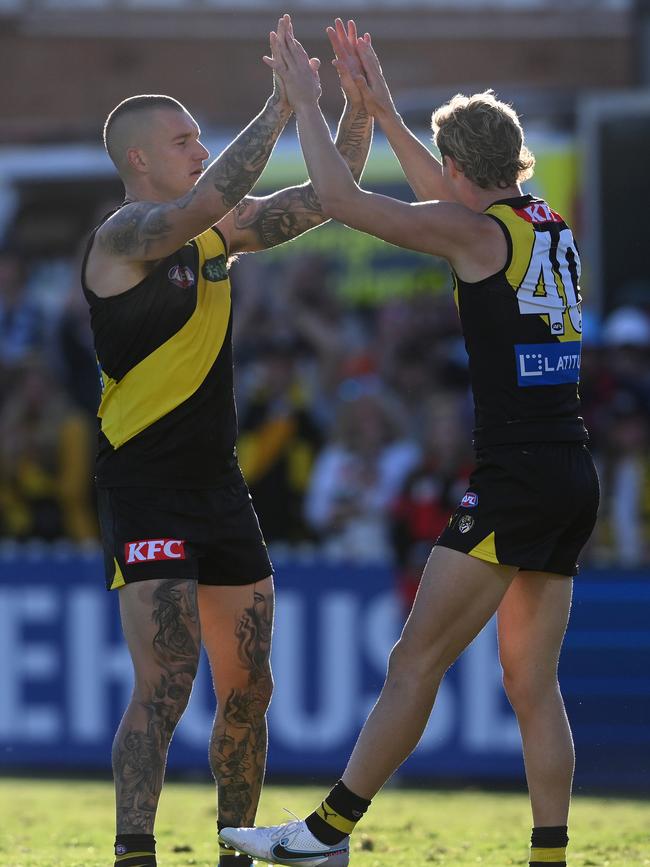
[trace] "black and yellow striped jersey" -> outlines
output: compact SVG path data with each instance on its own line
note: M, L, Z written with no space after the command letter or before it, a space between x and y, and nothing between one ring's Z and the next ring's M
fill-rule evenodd
M231 293L227 267L227 252L224 238L212 227L157 264L139 284L116 296L98 298L85 284L85 264L95 233L90 237L82 271L82 285L89 307L103 394L98 411L99 437L96 480L99 486L151 486L173 488L205 488L229 483L237 471L235 445L237 424L233 390Z
M563 219L542 200L529 195L494 202L484 212L498 222L506 237L508 249L507 262L501 271L479 282L467 283L454 275L454 291L468 354L476 420L474 439L476 447L527 441L584 441L587 435L580 413L578 390L581 350L580 258L573 234Z

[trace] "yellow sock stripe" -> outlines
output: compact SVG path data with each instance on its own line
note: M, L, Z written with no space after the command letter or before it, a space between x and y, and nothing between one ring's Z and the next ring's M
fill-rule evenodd
M351 834L354 829L356 822L348 819L333 811L328 802L324 801L316 810L316 814L329 825L335 828L345 834Z
M219 855L230 855L235 854L236 850L233 848L222 842L220 842L219 849Z
M130 859L142 857L151 858L155 856L153 852L137 852L130 852L122 855L118 855L114 858L116 863Z
M530 861L533 862L549 863L558 862L566 861L566 847L550 848L535 848L530 849Z

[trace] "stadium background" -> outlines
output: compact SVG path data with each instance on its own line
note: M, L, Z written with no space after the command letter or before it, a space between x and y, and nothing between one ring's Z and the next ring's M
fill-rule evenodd
M539 166L529 189L545 196L575 225L584 263L585 328L582 394L603 485L602 515L579 581L561 672L578 751L578 789L650 792L650 632L650 284L646 264L647 155L650 145L650 3L508 0L351 1L336 8L317 0L296 0L288 4L220 0L0 0L0 50L4 71L0 100L0 652L0 767L6 771L106 771L112 734L130 687L129 663L119 635L115 596L103 592L91 482L96 373L77 269L84 234L122 193L98 141L104 117L119 100L136 92L167 92L182 100L198 118L213 156L260 108L269 90L269 74L260 59L279 13L290 11L310 54L330 56L323 30L334 14L357 17L361 30L370 30L404 119L427 140L431 109L455 93L492 87L521 112ZM382 681L385 664L428 546L460 495L470 460L466 362L443 264L395 249L331 224L283 248L246 258L233 266L237 387L241 429L240 454L276 564L278 599L274 660L276 689L271 711L270 776L309 779L338 772ZM450 672L423 742L400 773L404 778L519 784L523 778L516 726L500 689L494 630L491 624ZM205 665L172 748L171 767L207 776L206 745L213 710ZM287 129L258 188L261 192L305 179L293 129ZM396 162L378 134L364 183L410 199ZM323 63L324 109L333 123L342 103L333 70Z

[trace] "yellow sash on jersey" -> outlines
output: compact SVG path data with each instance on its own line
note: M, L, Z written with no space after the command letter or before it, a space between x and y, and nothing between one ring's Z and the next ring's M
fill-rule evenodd
M198 248L197 303L193 314L183 327L131 369L117 382L102 372L104 388L98 414L103 432L115 450L177 407L198 390L216 360L223 345L229 321L231 304L229 278L216 282L208 282L203 275L203 266L206 261L225 253L223 242L215 231L209 229L193 239Z

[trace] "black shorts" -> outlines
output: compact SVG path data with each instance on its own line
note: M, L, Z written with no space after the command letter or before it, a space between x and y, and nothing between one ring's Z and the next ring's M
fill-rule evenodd
M577 560L594 527L599 501L599 481L591 456L583 443L528 443L488 447L477 452L477 466L470 478L470 485L436 544L459 551L489 562L517 566L521 569L547 572L570 576L578 573Z
M144 580L166 578L195 578L199 584L218 585L244 585L257 582L272 574L272 567L247 486L241 476L235 483L216 489L169 489L128 487L98 488L98 507L104 554L107 589L115 589L130 583Z

